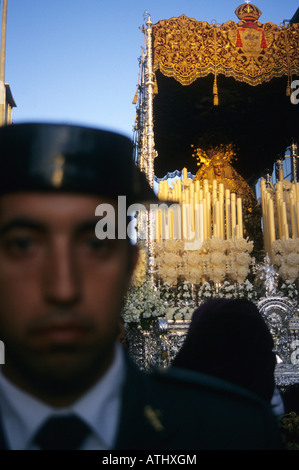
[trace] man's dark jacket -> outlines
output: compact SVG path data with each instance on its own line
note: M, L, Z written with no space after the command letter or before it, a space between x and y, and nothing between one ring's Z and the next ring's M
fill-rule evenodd
M175 369L164 372L157 371L147 374L139 370L131 361L127 359L127 377L123 393L122 408L115 450L223 450L269 450L282 449L282 443L279 431L274 417L269 406L257 397L226 382L204 375L185 371L181 369ZM7 450L4 433L0 430L0 450Z
M282 449L282 443L276 420L273 415L270 406L256 396L231 384L209 376L180 369L174 369L163 372L154 372L150 374L145 374L136 369L134 365L129 362L127 379L124 391L123 405L116 449L171 450L211 450Z

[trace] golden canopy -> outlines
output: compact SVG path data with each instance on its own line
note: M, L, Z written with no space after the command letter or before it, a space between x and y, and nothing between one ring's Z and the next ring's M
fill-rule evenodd
M263 24L259 21L261 11L252 4L244 3L235 10L239 22L229 21L220 25L215 22L209 23L182 16L160 21L152 26L152 43L153 69L156 75L157 91L154 101L154 124L155 144L158 154L154 162L156 175L161 178L168 172L185 167L196 173L196 163L192 157L191 144L205 149L218 145L234 143L239 157L234 167L247 180L255 181L266 169L270 169L275 160L282 157L287 146L299 136L299 105L291 104L292 83L299 78L299 23L278 25L270 22Z
M160 21L153 26L153 62L154 70L159 70L168 77L173 77L183 85L188 85L198 78L204 77L211 73L216 75L220 73L251 85L255 85L269 81L275 77L287 76L291 80L292 74L299 74L299 24L278 26L270 22L263 24L258 21L261 13L257 7L251 4L242 4L235 10L240 22L229 21L220 25L215 22L211 24L183 16Z

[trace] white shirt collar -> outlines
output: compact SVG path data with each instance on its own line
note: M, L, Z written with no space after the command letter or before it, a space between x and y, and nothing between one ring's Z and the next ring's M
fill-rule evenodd
M15 450L31 449L30 442L37 429L48 417L54 413L64 414L70 412L75 413L88 423L94 432L84 445L84 449L112 449L115 440L118 423L121 400L121 392L125 377L125 364L122 346L118 343L115 348L115 358L110 368L97 384L69 408L55 409L17 388L0 373L0 405L3 427L10 449Z

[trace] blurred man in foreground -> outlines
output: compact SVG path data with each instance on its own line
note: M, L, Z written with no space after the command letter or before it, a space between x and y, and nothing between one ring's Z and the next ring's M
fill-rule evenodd
M119 196L125 196L127 204L155 200L154 195L146 181L133 164L130 139L114 133L81 127L55 124L20 124L0 128L0 338L5 346L5 361L0 376L1 449L133 449L156 450L247 449L281 449L280 436L271 412L264 402L243 390L212 378L182 371L145 375L132 364L117 340L122 306L138 256L137 249L127 238L96 237L95 229L101 209L115 207Z

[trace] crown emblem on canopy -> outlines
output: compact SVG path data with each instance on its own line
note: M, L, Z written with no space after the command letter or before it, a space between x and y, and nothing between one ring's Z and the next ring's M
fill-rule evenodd
M247 1L248 2L244 3L238 7L235 11L236 16L241 20L257 21L261 15L261 11L255 5L251 4Z

